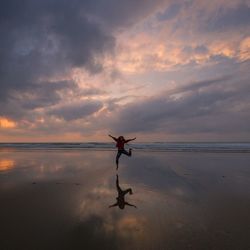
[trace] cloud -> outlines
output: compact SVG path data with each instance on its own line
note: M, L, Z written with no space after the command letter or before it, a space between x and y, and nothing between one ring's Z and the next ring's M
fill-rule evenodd
M75 0L70 2L57 0L53 1L47 0L37 2L31 1L25 1L21 3L17 0L1 2L0 15L0 30L3 35L0 41L0 98L1 102L0 115L6 115L11 117L20 118L31 109L59 104L62 100L62 96L58 92L64 92L64 99L76 88L69 78L72 69L81 68L92 74L98 74L103 70L102 61L107 54L112 54L115 46L115 38L114 33L117 29L133 23L149 13L153 7L157 6L158 2L150 0L144 1L140 0L121 2L110 0L104 2L100 0L95 2ZM85 89L77 92L85 96L101 94L102 91L95 89Z
M244 1L223 0L174 2L170 0L88 1L73 0L69 3L65 0L24 1L12 0L0 4L0 28L2 35L0 42L0 117L14 123L15 127L4 128L4 134L13 133L14 137L21 134L30 135L36 132L57 134L89 132L95 134L111 129L121 132L140 132L144 133L165 132L185 134L196 132L230 132L239 130L248 131L245 124L248 120L246 111L249 104L246 94L249 90L246 83L249 79L247 64L249 57L249 36L248 32L249 20L249 5Z
M0 117L0 128L14 128L16 125L14 122L3 117Z
M116 60L119 70L125 74L135 74L153 71L158 71L162 72L175 70L181 66L192 65L195 67L205 67L215 63L212 59L216 56L221 56L234 59L235 61L244 60L241 51L241 45L250 33L246 30L250 26L249 11L249 6L243 1L222 1L190 1L165 4L163 10L157 11L140 26L120 37L120 48ZM244 50L246 55L247 45ZM127 43L128 39L131 42Z
M250 59L250 36L246 38L241 42L240 47L239 59L242 61L246 61Z
M117 26L121 28L129 27L133 26L142 19L146 18L147 16L152 14L156 10L164 3L169 2L164 0L128 0L126 1L108 0L105 1L99 0L94 2L89 0L87 4L90 15L94 15L93 19L97 20L112 29Z
M230 8L225 8L225 6L223 6L216 11L214 15L209 17L209 19L201 26L202 30L204 27L205 31L224 31L229 29L233 29L241 27L248 27L250 24L250 8L247 4L241 3L237 5Z
M108 93L104 90L92 87L88 87L90 88L84 88L80 90L80 94L90 96L100 95L104 95Z
M1 94L2 96L12 89L21 91L26 88L32 88L35 83L41 78L53 76L59 73L63 73L66 69L73 67L86 67L89 71L94 73L99 71L101 67L97 61L96 57L101 56L105 53L111 51L114 44L114 39L111 33L107 33L101 26L94 22L89 21L84 12L85 4L80 1L74 1L69 4L64 1L44 1L37 3L31 1L27 1L21 4L17 1L4 2L1 7L1 31L4 35L1 40L0 45L0 50Z
M248 99L250 90L247 79L237 79L228 76L218 79L214 79L193 83L176 89L171 92L167 91L157 96L142 99L120 107L120 110L116 113L117 117L113 119L112 128L118 133L133 133L144 132L149 133L160 132L180 134L203 133L230 133L234 131L242 132L249 132L249 128L247 125L249 122L248 109L250 105Z
M66 105L60 107L54 108L48 112L49 115L53 115L59 118L62 118L67 121L70 121L86 117L100 110L102 107L103 106L101 102L97 101L93 101L89 100L90 101L84 101L77 103Z
M175 3L171 4L171 5L167 7L165 11L160 13L157 13L157 18L159 21L163 21L172 19L177 16L182 6L183 5L176 3Z
M16 98L24 109L32 109L51 106L58 103L61 99L62 101L62 96L61 96L64 91L77 91L78 87L77 86L74 82L70 81L61 81L57 82L43 82L33 86L33 88L29 89L26 93L24 90L21 96L17 93Z
M30 84L33 86L29 88L26 86L21 92L18 90L12 90L7 99L0 99L0 104L1 106L0 111L0 115L9 117L15 120L23 119L25 117L30 117L31 119L30 112L32 112L35 116L35 110L44 108L52 106L63 100L63 96L64 92L73 91L77 91L78 89L77 85L71 81L60 81L56 82L42 82L35 84Z

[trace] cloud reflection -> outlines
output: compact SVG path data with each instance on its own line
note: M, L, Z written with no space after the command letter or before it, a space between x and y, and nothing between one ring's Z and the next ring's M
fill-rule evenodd
M212 248L218 244L223 248L229 242L233 249L248 243L248 239L243 239L242 235L248 230L249 206L249 182L250 174L248 164L250 155L246 154L216 154L149 152L135 151L134 156L130 161L123 160L119 170L120 181L119 186L123 188L132 187L134 194L128 197L130 202L137 205L138 209L128 208L123 210L107 208L117 196L115 172L115 166L111 163L116 151L66 150L41 150L30 152L25 151L5 152L0 152L3 157L0 165L4 168L14 162L16 167L0 176L0 215L1 225L5 229L0 236L3 247L17 250L19 246L25 244L26 249L36 249L37 244L42 249L77 249L81 248L94 249L127 249L152 249L151 245L158 249L170 248L180 250L191 244L194 249L201 249L205 242ZM10 188L1 188L5 186Z

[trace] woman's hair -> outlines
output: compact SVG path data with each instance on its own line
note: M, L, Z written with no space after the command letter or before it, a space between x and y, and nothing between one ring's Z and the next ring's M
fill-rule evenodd
M119 135L118 140L124 140L126 139L122 136L120 136Z

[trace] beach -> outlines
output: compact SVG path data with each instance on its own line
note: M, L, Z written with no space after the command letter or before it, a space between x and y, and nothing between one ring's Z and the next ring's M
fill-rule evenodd
M134 149L132 157L121 156L119 170L116 172L115 159L116 151L107 149L52 148L54 149L1 148L0 153L0 239L1 249L11 250L20 249L30 250L37 249L167 249L179 250L188 249L241 249L250 249L250 166L250 152L244 152L186 152ZM116 202L117 192L116 181L118 175L120 188L125 189L131 188L134 193L125 195L126 201L137 207L127 206L123 209L116 207L108 207Z

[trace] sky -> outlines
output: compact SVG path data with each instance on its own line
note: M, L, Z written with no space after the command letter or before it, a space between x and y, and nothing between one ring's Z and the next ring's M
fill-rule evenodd
M250 1L244 0L121 0L23 0L2 0L0 6L0 142L66 142L109 141L108 134L116 136L123 135L127 138L136 136L138 142L162 141L250 141L250 62Z

